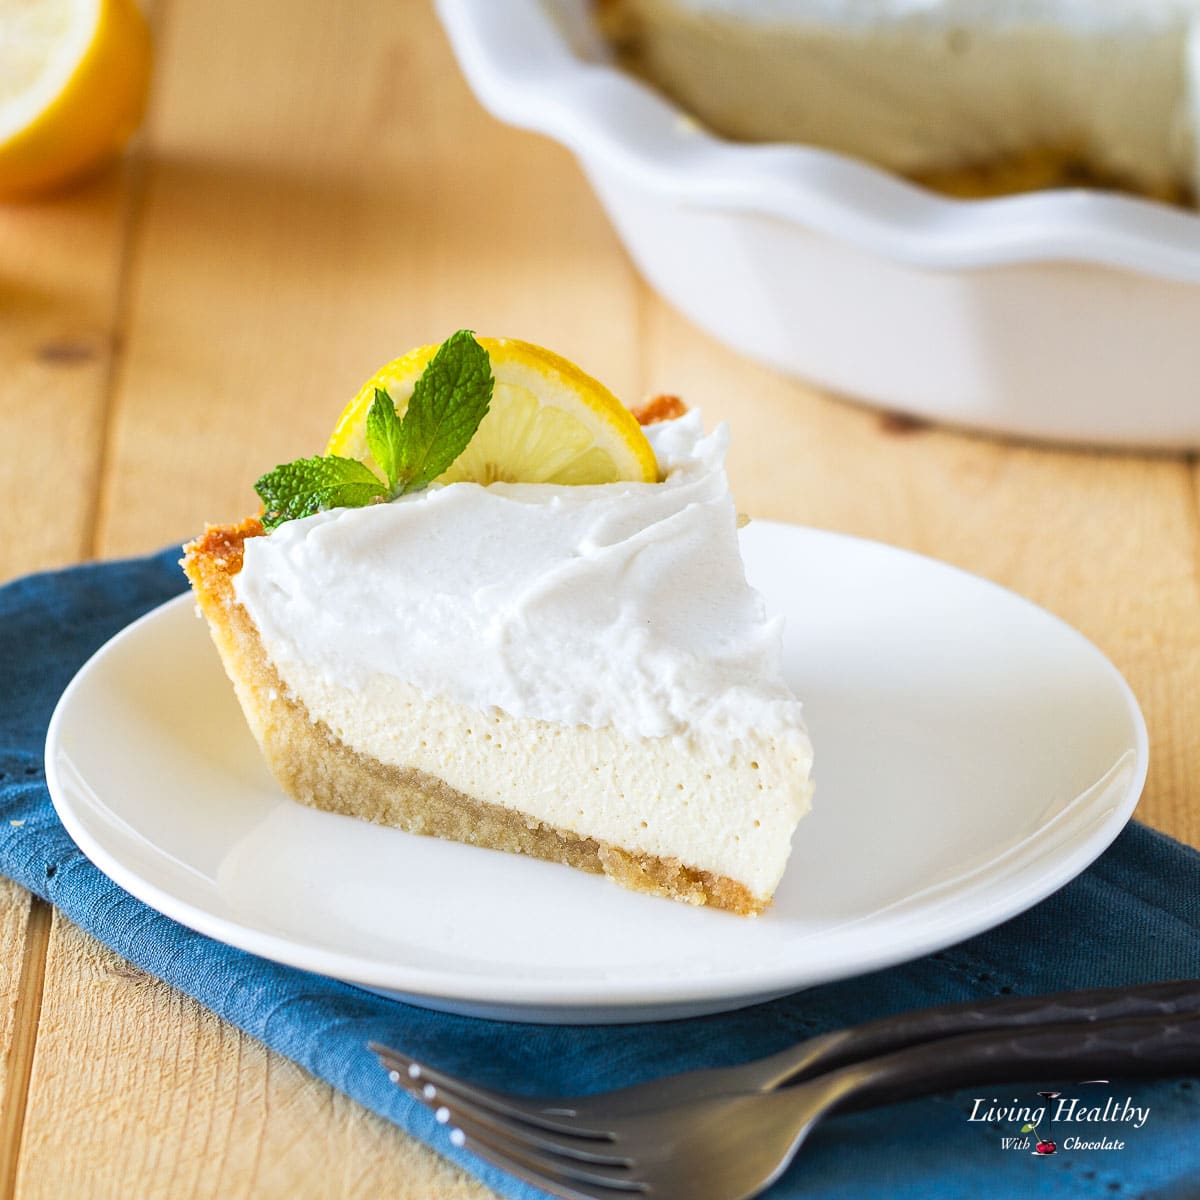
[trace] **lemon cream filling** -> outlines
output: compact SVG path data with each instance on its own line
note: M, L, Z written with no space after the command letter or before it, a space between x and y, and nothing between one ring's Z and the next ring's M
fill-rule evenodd
M440 697L430 698L394 677L376 674L355 690L330 681L320 671L294 661L282 675L286 687L345 744L385 764L424 771L473 799L520 811L557 829L736 880L762 901L771 897L789 858L793 828L809 808L811 747L802 727L768 738L750 737L736 751L700 740L682 755L674 738L631 739L612 727L565 726L529 718L514 718L494 708L487 712Z
M1197 0L826 0L621 0L610 7L624 18L641 69L716 131L735 138L805 142L842 151L908 174L934 173L1014 158L1032 150L1056 152L1153 193L1198 185L1197 133L1200 123L1200 4Z
M589 486L453 483L366 508L333 510L283 524L268 536L248 541L235 589L280 674L306 700L317 683L354 693L400 684L482 713L614 731L624 738L700 739L729 756L755 737L804 737L800 708L781 676L781 623L766 616L762 598L746 583L724 463L729 434L723 426L705 437L698 412L647 429L664 477L658 484L623 482Z

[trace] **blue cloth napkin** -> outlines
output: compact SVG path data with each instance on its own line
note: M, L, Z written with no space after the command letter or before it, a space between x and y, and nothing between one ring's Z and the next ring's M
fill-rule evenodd
M208 939L154 912L118 888L80 853L57 820L43 780L43 746L48 719L59 694L88 655L131 620L183 589L176 548L148 558L82 567L25 578L0 589L0 871L46 899L102 942L469 1169L504 1197L525 1200L541 1195L451 1146L447 1130L388 1081L365 1044L380 1039L482 1083L534 1093L577 1093L605 1089L683 1069L734 1063L775 1051L806 1036L904 1009L988 997L1200 975L1200 855L1135 823L1090 870L1041 905L986 934L921 960L738 1012L678 1022L608 1027L540 1027L489 1022L438 1014L373 996L351 986L265 961ZM940 1197L1140 1197L1169 1200L1200 1196L1200 1082L1177 1079L1079 1090L1085 1104L1096 1105L1111 1095L1150 1111L1145 1125L1057 1124L1052 1132L1061 1150L1051 1159L1002 1148L1001 1138L1019 1133L1015 1121L982 1119L990 1102L1037 1104L1037 1084L978 1088L829 1120L816 1130L796 1163L768 1193L769 1197L924 1199ZM1070 1136L1123 1140L1124 1150L1067 1150Z

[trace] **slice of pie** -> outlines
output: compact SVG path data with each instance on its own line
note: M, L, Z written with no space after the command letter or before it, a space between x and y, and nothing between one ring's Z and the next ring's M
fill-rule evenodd
M439 362L432 346L389 364L347 409L331 443L339 457L280 467L354 475L352 450L382 479L383 496L326 490L302 503L263 486L266 517L208 530L185 548L184 565L249 724L280 786L299 802L410 831L538 857L603 874L630 888L751 915L766 909L787 862L793 830L810 805L811 748L798 703L781 676L781 621L766 617L762 599L746 582L738 545L738 518L725 475L726 429L704 434L699 414L662 399L643 414L645 429L606 390L565 361L522 342L474 340L492 374L490 408L468 444L430 487L393 486L377 416L420 432L436 389L421 382Z

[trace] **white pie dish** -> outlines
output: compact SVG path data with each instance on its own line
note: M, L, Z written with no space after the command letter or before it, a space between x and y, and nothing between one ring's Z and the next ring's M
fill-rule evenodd
M411 835L306 808L285 798L264 765L191 597L174 599L116 636L81 669L55 710L47 740L47 780L58 814L81 849L120 886L181 923L252 953L444 1010L522 1021L611 1022L679 1017L727 1009L929 953L1004 921L1065 884L1105 849L1128 820L1142 789L1148 762L1146 731L1136 701L1115 668L1080 633L1008 591L947 566L888 547L830 533L756 522L741 535L749 578L786 622L785 674L805 700L817 752L815 809L798 828L791 862L771 910L754 920L634 893L563 866Z
M662 295L705 330L753 358L851 397L943 422L1029 438L1160 448L1200 446L1200 334L1200 216L1139 198L1081 190L1046 191L986 200L950 200L847 157L803 146L742 145L719 140L609 61L587 18L587 0L440 0L436 5L466 77L485 107L504 121L554 137L575 153L639 268Z

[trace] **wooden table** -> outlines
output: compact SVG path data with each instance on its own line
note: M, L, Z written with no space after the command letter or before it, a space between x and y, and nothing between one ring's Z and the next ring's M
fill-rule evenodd
M37 206L0 208L0 512L0 579L89 558L143 553L254 508L251 482L268 465L319 449L340 406L382 360L460 327L527 338L563 351L630 400L657 389L676 390L734 428L731 474L741 509L881 539L948 560L1014 588L1083 629L1124 671L1147 711L1154 756L1140 818L1195 845L1200 837L1200 622L1200 477L1194 457L1152 457L1030 448L930 429L819 395L721 349L661 303L635 273L573 161L560 147L497 125L471 99L425 2L157 1L157 73L145 134L124 163L76 192ZM460 1199L491 1194L382 1121L108 951L12 884L0 886L0 1197L358 1197Z

